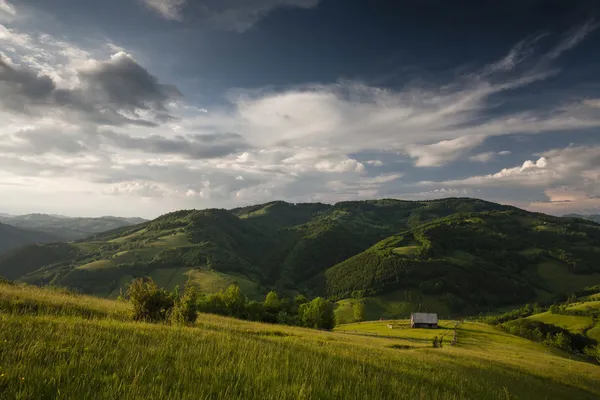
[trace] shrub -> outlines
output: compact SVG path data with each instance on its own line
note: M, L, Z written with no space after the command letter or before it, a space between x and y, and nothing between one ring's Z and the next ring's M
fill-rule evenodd
M155 282L150 278L140 278L132 281L127 290L127 294L133 306L133 319L140 321L155 322L166 321L170 315L174 305L174 299L172 294L163 289L159 289Z
M180 324L193 324L197 319L198 314L197 310L198 296L197 289L192 283L188 281L185 286L183 296L176 300L172 315L173 322Z

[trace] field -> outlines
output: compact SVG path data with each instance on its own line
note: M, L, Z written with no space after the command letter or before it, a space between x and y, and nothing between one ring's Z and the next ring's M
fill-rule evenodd
M131 322L127 319L129 304L37 288L0 285L0 398L14 399L52 398L87 399L474 399L595 399L600 396L600 367L568 358L541 345L504 333L486 325L471 323L460 324L457 345L434 349L428 342L431 336L452 330L399 329L406 321L387 321L346 325L329 332L249 322L203 314L192 328ZM393 332L392 338L372 335ZM453 327L453 321L443 322L443 327ZM398 328L386 328L390 322Z
M594 321L591 316L568 315L558 314L553 314L549 312L534 314L527 318L550 324L555 325L568 330L573 333L580 334L600 342L600 322ZM595 301L597 294L588 297L587 301L575 303L568 307L566 311L572 311L583 312L596 310L600 309L600 301Z

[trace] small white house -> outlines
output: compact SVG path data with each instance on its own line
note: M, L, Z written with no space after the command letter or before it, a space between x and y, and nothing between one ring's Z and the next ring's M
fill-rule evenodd
M436 313L411 313L411 328L438 328L438 317Z

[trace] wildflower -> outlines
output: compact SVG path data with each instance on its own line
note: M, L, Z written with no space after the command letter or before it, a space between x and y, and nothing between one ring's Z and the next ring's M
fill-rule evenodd
M19 378L22 380L20 381L24 381L25 378L23 377Z

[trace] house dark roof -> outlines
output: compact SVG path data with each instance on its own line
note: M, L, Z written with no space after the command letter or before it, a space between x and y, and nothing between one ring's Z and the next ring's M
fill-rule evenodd
M411 321L414 323L437 324L438 322L438 317L436 313L415 313L411 314Z

